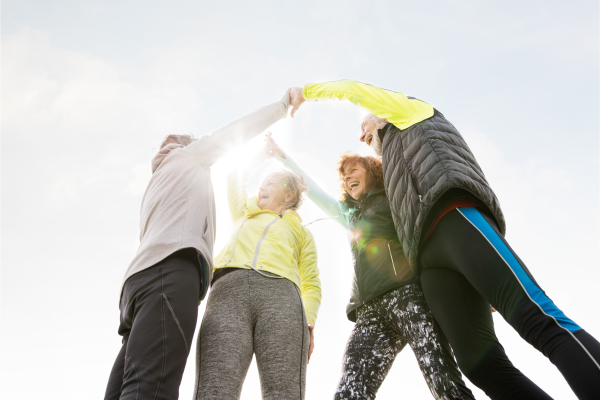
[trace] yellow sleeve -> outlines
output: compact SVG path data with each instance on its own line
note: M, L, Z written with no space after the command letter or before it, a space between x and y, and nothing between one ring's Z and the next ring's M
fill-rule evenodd
M321 301L321 286L317 264L317 251L313 235L305 228L306 235L300 256L300 260L298 265L301 282L300 289L307 319L314 327L316 320Z
M229 173L227 177L227 186L228 202L232 221L236 221L245 215L247 195L246 186L248 175L244 170L239 169L235 169Z
M233 170L227 175L227 186L228 200L230 212L233 222L245 216L245 211L247 207L247 202L248 196L246 186L247 181L251 173L263 162L268 158L264 151L259 151L254 157L250 158L248 162Z
M400 129L405 129L432 116L434 111L432 106L419 100L407 98L404 94L383 89L366 84L349 80L338 81L310 84L305 85L303 89L304 98L309 101L334 99L347 100L362 107L378 117L386 119Z

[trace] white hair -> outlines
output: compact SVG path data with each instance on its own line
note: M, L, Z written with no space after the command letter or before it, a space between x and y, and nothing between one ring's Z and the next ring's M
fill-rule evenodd
M379 130L380 129L382 128L388 123L387 119L378 117L373 114L367 114L364 119L372 119L375 124Z

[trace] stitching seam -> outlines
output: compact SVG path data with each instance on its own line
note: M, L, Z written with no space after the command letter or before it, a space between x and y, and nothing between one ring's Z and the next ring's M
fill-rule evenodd
M164 304L161 300L161 318L163 338L163 360L161 373L157 389L155 396L155 400L158 398L164 377L165 366L166 362L166 331L165 327L164 308ZM163 272L161 267L160 271L161 285L161 294L164 294L163 281Z
M136 400L139 399L139 378L137 370L133 361L130 357L125 357L125 360L129 362L132 366L135 373L137 385L136 390Z
M184 333L179 321L178 320L172 307L166 295L163 293L162 295L170 311L183 338L186 348L187 351L188 349L188 344Z

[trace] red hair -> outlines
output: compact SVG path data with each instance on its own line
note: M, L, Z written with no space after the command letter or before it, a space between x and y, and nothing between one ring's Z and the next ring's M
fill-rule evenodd
M340 179L341 192L341 200L345 202L352 196L346 191L345 184L345 168L350 165L353 165L358 162L366 169L368 182L367 185L373 185L373 188L383 188L384 186L382 162L380 157L367 156L363 156L350 152L345 152L340 158L338 162L338 171Z

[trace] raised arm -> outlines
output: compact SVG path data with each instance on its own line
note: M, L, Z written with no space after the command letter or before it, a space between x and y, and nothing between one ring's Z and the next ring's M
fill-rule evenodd
M400 129L405 129L414 124L433 116L434 111L431 105L416 99L410 99L403 94L379 88L375 86L349 80L338 81L310 84L305 85L302 91L304 99L308 101L333 99L348 100L381 118L385 118ZM292 92L297 89L292 87Z
M243 117L216 131L210 135L204 136L184 148L191 154L204 166L209 167L213 164L228 151L246 142L262 132L279 120L285 117L290 103L289 89L281 100L263 107L254 112Z
M307 185L307 196L312 201L327 214L327 216L333 219L342 225L347 230L350 220L347 207L328 193L323 190L310 176L295 163L296 162L276 144L269 134L267 134L267 148L273 151L274 158L280 162L289 169L303 176Z
M229 173L227 177L227 190L229 207L232 220L233 222L244 216L247 205L248 196L246 188L246 184L251 173L261 164L265 161L268 157L265 151L261 150L251 158L249 162L241 164L241 167L236 168Z

